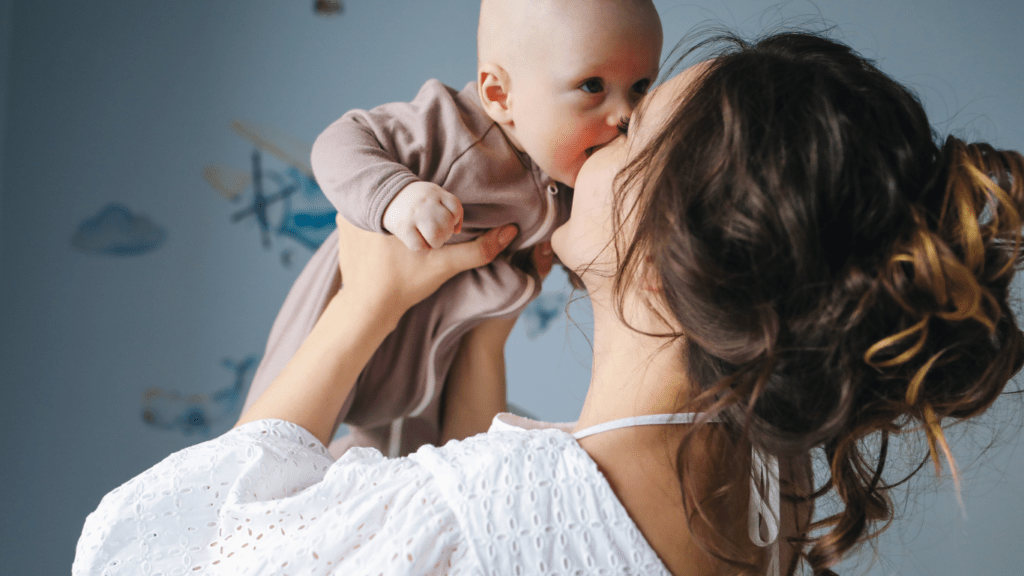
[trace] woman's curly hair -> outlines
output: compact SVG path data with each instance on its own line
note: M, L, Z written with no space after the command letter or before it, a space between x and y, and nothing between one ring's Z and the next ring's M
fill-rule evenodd
M883 476L890 434L923 429L936 467L943 452L956 479L956 470L942 428L943 419L966 419L987 410L1024 362L1024 339L1008 303L1011 279L1022 261L1021 214L1024 209L1024 158L1018 153L936 136L917 97L845 45L813 34L789 32L748 43L729 34L711 37L694 48L719 47L659 133L618 177L615 228L633 231L616 245L619 265L616 284L620 305L641 268L654 271L659 283L658 306L685 339L685 366L701 394L690 404L723 421L737 446L747 444L782 458L803 458L820 447L828 460L830 478L812 494L789 487L789 498L811 503L833 490L842 505L835 514L799 529L800 536L790 542L804 560L815 574L826 574L846 553L892 519L893 508ZM727 532L704 509L687 479L686 440L680 448L679 471L685 504L709 551L752 573L757 566L738 559L719 537Z

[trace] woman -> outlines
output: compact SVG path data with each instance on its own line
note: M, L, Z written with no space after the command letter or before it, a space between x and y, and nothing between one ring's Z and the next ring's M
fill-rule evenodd
M801 561L823 575L877 524L893 517L884 470L888 435L923 428L936 466L942 452L957 475L940 425L945 418L964 419L985 411L1022 365L1024 340L1008 305L1009 283L1021 258L1020 213L1024 203L1024 157L949 138L940 149L917 99L846 47L806 34L782 34L748 45L732 40L712 60L693 66L655 90L631 120L627 133L594 152L578 176L571 219L553 237L554 250L585 284L594 308L594 363L591 383L578 423L561 427L500 415L487 433L390 461L371 449L352 449L334 464L324 450L337 412L365 361L404 311L458 271L487 263L512 239L508 228L491 231L474 242L424 254L407 252L396 240L342 226L340 262L346 281L293 361L229 434L177 453L107 496L87 522L78 548L74 573L445 573L484 574L619 573L649 574L792 573ZM831 490L842 504L834 515L810 525L810 505ZM831 476L810 481L809 454L821 447ZM498 349L505 333L485 330L475 336L481 348Z

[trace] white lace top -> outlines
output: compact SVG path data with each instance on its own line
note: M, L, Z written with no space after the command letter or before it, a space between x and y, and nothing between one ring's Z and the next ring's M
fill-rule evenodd
M326 574L365 575L450 574L485 575L610 574L669 574L612 491L596 465L563 426L556 427L499 414L488 433L440 447L426 446L406 458L386 459L377 450L353 448L335 463L320 442L299 426L279 420L251 422L220 437L176 453L105 496L99 506L86 520L72 569L73 575Z

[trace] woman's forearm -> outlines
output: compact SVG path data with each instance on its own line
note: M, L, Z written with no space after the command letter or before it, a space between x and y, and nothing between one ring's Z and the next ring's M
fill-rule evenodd
M259 398L241 417L236 426L262 419L281 419L300 425L327 445L333 432L337 416L353 387L358 376L374 352L397 324L400 315L397 310L372 309L353 301L343 288L331 300L309 335L284 369Z

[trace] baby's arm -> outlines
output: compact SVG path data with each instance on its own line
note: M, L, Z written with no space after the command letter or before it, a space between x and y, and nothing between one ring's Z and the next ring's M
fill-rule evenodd
M441 188L452 164L475 142L464 135L465 127L454 92L435 80L426 83L412 102L390 103L368 110L352 110L328 127L317 139L313 147L311 161L318 184L343 217L360 228L383 233L392 232L413 249L439 245L461 226L462 208L457 198Z

